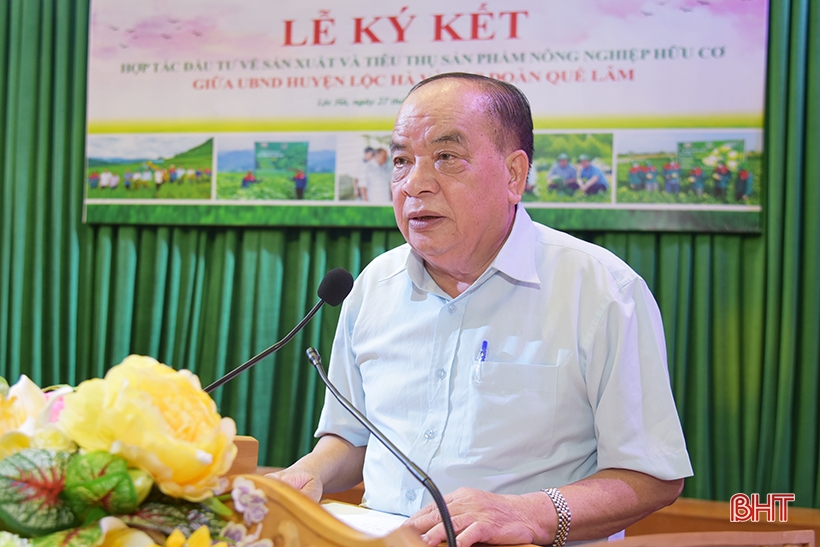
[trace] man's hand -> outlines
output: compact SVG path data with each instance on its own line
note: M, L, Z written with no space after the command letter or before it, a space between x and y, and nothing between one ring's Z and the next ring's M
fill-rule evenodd
M558 523L554 507L548 497L541 492L522 495L501 495L470 488L460 488L444 497L450 513L457 539L458 547L468 547L478 542L493 544L524 544L528 543L549 544L554 537L554 530L546 530L544 522ZM409 519L405 525L410 527L422 535L422 539L429 545L434 546L446 540L446 534L436 505L432 503L423 508Z
M266 474L265 476L288 484L319 503L323 493L323 485L319 477L305 471L294 468L288 468L280 471Z
M365 451L365 446L358 447L354 446L345 440L334 435L329 434L320 438L313 450L291 466L283 470L268 474L266 476L286 483L301 491L309 497L318 502L324 493L333 493L348 489L362 481L362 469Z
M572 512L569 540L600 540L621 530L660 508L672 503L679 495L683 486L683 479L665 481L639 472L622 469L605 469L577 482L559 487ZM558 519L553 502L541 491L519 495L501 495L468 488L460 488L445 497L457 537L458 547L468 547L477 542L493 544L511 544L530 543L549 545L554 539ZM406 524L418 532L429 545L436 545L447 537L435 505L430 505L413 515Z

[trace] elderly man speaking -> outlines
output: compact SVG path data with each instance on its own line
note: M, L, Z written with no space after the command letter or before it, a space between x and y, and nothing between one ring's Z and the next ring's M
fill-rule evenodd
M527 98L514 86L477 75L453 73L435 76L416 85L401 106L392 136L392 196L397 225L408 243L381 255L363 270L342 309L331 356L330 377L357 407L434 480L445 495L460 547L480 542L500 544L536 543L546 545L605 538L676 499L691 468L669 384L662 324L657 306L643 279L608 251L533 222L520 204L533 154L532 118ZM318 500L322 493L344 490L364 479L366 507L410 516L408 523L432 546L446 537L439 515L422 486L332 398L327 397L316 435L320 438L314 450L277 476Z

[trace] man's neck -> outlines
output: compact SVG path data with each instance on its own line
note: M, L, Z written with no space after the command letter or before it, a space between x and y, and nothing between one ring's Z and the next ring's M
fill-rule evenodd
M425 268L436 284L440 288L451 297L455 298L468 289L489 266L488 263L486 267L476 274L454 276L437 269L429 263L425 261Z
M464 267L446 268L438 266L425 259L424 267L437 285L448 295L455 298L467 290L491 265L511 234L514 223L515 216L513 216L506 234L492 254L487 258L476 263L471 260ZM474 257L470 256L468 260Z

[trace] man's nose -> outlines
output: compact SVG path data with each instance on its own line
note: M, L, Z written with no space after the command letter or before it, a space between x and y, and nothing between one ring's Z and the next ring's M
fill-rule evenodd
M409 196L417 196L423 193L430 192L437 192L439 187L436 175L437 174L432 161L422 159L415 162L407 176L401 182L400 191Z

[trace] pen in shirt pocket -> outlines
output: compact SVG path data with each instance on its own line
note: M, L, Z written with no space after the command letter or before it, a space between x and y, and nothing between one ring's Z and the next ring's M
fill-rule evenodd
M488 344L487 340L482 341L482 342L479 354L479 362L485 362L487 356Z

